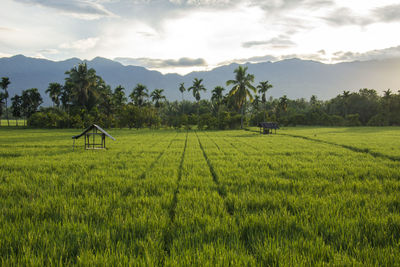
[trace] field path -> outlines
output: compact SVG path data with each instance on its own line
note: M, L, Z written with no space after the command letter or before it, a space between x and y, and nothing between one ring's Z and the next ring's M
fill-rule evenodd
M374 157L377 157L391 160L392 161L400 161L400 157L392 156L384 154L379 152L373 151L367 148L361 148L349 145L341 144L336 143L318 139L305 136L292 134L284 133L279 133L279 135L289 136L295 138L299 138L310 141L315 142L341 147L347 149L348 149L354 152L365 153L370 155Z

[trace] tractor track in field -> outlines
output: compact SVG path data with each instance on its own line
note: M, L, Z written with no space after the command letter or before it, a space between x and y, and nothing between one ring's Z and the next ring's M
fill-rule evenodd
M226 152L222 150L216 142L205 132L204 133L206 137L207 135L207 138L211 140L220 152L224 153L225 156L227 156Z
M157 157L150 165L138 178L140 179L144 179L146 178L146 174L153 169L155 165L159 160L165 153L170 147L177 136L179 134L176 134L171 140L167 147L162 152L161 151Z
M203 153L203 155L206 161L213 178L214 183L217 185L217 190L224 203L227 213L231 216L235 215L234 214L234 206L228 204L226 200L227 193L226 190L221 185L219 181L218 175L217 175L213 166L204 149L199 137L195 131L198 142ZM245 250L252 256L256 258L260 257L259 256L253 248L253 245L249 239L247 235L246 229L240 229L240 241L243 245ZM239 227L237 220L235 220L236 225Z
M202 151L204 157L206 161L209 168L209 170L213 178L214 183L217 185L217 191L220 196L223 200L228 214L232 216L233 215L233 211L227 204L226 199L225 201L227 194L226 189L221 186L217 173L216 173L214 168L204 149L199 137L198 138L197 132L195 132L198 142Z
M185 156L187 145L188 136L188 132L187 131L186 136L185 143L183 152L182 153L181 159L178 171L177 186L175 192L174 190L174 194L171 206L169 211L170 219L172 223L174 222L176 209L177 203L177 196L179 192L180 184L182 177L182 170Z
M172 201L168 211L169 217L170 219L168 224L166 228L163 232L162 238L163 242L163 249L168 256L170 255L171 246L173 241L173 232L172 228L175 218L176 210L178 199L177 200L180 187L180 183L182 178L182 170L186 151L188 138L188 132L186 132L186 136L184 148L182 154L178 171L177 184L176 188L174 192ZM162 259L162 264L160 265L164 265L165 259L165 255Z
M248 143L244 141L239 138L237 140L242 143L251 148L257 151L259 151L259 149L251 144Z
M229 144L235 149L239 152L245 155L245 156L249 156L250 155L246 152L241 150L231 142L229 141L223 140Z
M305 136L290 134L283 133L279 133L279 135L286 136L303 139L308 141L317 142L319 143L331 145L343 148L350 150L354 152L368 154L376 158L379 158L388 159L392 161L399 162L400 158L398 157L391 156L377 152L371 151L367 148L364 149L348 145L340 144L335 143L318 139L313 138Z

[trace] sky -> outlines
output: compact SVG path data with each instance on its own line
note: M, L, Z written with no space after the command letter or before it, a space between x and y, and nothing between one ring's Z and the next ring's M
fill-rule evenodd
M199 70L210 70L218 66L234 63L276 61L294 57L328 63L359 60L383 59L393 57L400 57L400 2L396 0L257 0L71 0L1 0L0 19L0 57L7 57L19 54L27 56L60 61L74 57L89 60L98 56L118 61L126 65L136 65L167 73L186 73Z

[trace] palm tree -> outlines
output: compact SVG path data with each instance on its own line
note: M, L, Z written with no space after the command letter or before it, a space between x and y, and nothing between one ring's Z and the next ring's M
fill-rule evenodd
M211 100L216 104L217 108L217 113L219 112L219 108L221 103L223 99L223 97L222 92L226 89L220 86L216 86L212 91L212 95Z
M125 88L123 86L119 85L114 89L113 96L113 102L118 106L120 106L126 103L127 99L125 95Z
M165 99L167 98L163 95L162 95L164 90L162 89L155 89L150 95L150 96L152 100L152 102L154 102L156 108L159 108L161 106L160 101L161 100Z
M258 91L258 93L260 93L262 97L262 102L264 106L265 110L264 115L264 121L266 121L267 106L266 105L266 93L269 89L273 87L273 85L269 84L269 81L261 81L257 87Z
M22 115L22 97L18 95L15 95L15 96L11 98L12 102L12 113L13 115L16 119L16 126L18 126L18 120Z
M5 93L0 92L0 127L1 125L1 118L3 114L2 111L3 113L3 107L4 101L3 103L5 96L4 98Z
M286 112L287 111L288 99L286 95L285 95L279 99L279 103L280 109Z
M184 114L184 93L186 90L185 86L184 88L184 83L180 83L179 90L181 92L182 96L182 114Z
M259 110L260 97L259 95L255 95L252 103L254 109L258 112ZM265 119L264 120L265 122Z
M4 100L5 98L5 102L6 116L8 125L9 127L9 119L8 115L7 100L9 95L7 89L10 82L8 77L2 77L2 81L0 83L0 87L6 92L3 95Z
M348 100L351 95L350 91L343 91L343 93L342 97L344 100L344 105L345 109L344 111L344 115L346 118L348 111Z
M228 80L226 83L227 86L234 85L231 90L229 95L235 97L235 101L238 107L241 111L241 128L243 129L244 106L247 100L247 96L252 102L253 98L251 92L256 93L256 88L250 83L254 82L254 75L246 73L248 68L240 66L234 70L235 76L235 80Z
M197 111L198 121L199 119L199 102L201 98L200 93L202 91L206 91L206 89L202 83L203 79L199 79L195 78L192 86L188 88L188 91L191 91L192 89L193 97L196 99L197 103Z
M58 108L60 104L60 99L62 91L62 85L58 83L50 83L49 86L45 92L45 93L49 94L50 98L52 99L53 105L54 107L54 103Z
M386 98L390 98L392 94L391 90L389 89L385 90L387 91L383 91L385 99Z
M96 71L93 69L88 69L86 63L82 63L75 67L65 73L70 76L66 78L66 83L71 84L72 94L76 102L81 106L86 108L90 111L90 98L96 98L97 94L96 89L99 77L96 75Z
M125 88L122 86L120 85L115 88L113 93L112 96L112 101L115 108L120 108L126 103L127 99L125 95Z
M148 90L146 86L140 83L136 85L131 94L129 96L135 104L136 106L140 107L144 106L145 102L145 98L146 98L149 96L147 92L148 92Z
M383 91L384 95L383 96L383 109L385 112L387 116L390 112L391 108L391 101L392 93L390 89L385 90L387 91Z

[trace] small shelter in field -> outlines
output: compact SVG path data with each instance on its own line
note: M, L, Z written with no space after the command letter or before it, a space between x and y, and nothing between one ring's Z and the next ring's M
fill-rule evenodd
M275 129L275 133L276 135L276 130L280 128L279 127L277 123L273 122L261 122L257 124L260 129L260 134L272 134L272 130Z
M109 134L103 129L97 125L93 124L90 126L80 134L72 137L73 141L73 150L75 145L75 140L78 139L83 136L85 137L85 149L104 149L106 148L106 144L105 139L106 141L106 136L110 138L115 141L115 138L113 137ZM99 141L100 137L102 139Z

